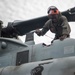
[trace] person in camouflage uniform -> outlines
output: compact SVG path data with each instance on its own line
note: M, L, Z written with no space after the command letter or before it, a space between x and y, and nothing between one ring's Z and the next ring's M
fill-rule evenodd
M55 33L55 37L54 38L51 42L52 44L54 40L58 39L62 40L66 38L70 37L70 35L71 29L69 25L66 17L62 15L58 9L54 6L50 6L48 10L48 15L49 19L45 24L42 29L43 30L36 29L35 33L39 36L41 36L42 34L42 36L49 30L53 33Z

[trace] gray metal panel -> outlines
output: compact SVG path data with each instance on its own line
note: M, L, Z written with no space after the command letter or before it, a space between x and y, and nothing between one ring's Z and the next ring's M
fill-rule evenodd
M55 59L46 61L42 61L36 62L25 64L18 66L11 66L3 68L0 69L0 75L74 75L75 73L75 56L73 57L68 57L59 59Z
M12 59L12 55L10 54L7 55L9 56L4 56L0 57L0 67L6 66L10 64L11 64Z
M5 38L0 38L0 62L0 67L3 67L13 65L13 66L16 65L16 56L17 52L21 52L26 50L24 49L28 50L27 45L23 44L21 41L15 39ZM4 42L6 44L6 47L4 48L1 47L3 45ZM28 59L28 61L29 61L29 60ZM3 42L3 43L2 43L2 42ZM5 45L4 45L4 46L5 46Z
M48 46L44 46L41 44L39 44L33 47L33 53L34 57L32 57L33 61L36 61L48 59L54 58L52 59L56 58L60 58L64 57L75 56L75 39L68 38L62 41L58 40L54 41L54 42L51 46L47 47Z

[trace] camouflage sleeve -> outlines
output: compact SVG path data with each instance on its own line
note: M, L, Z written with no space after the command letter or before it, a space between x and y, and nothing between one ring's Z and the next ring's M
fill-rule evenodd
M41 34L42 36L49 30L51 22L52 21L48 20L43 27L41 31Z
M64 16L63 15L62 22L62 36L64 34L69 35L71 31L71 30L66 17Z

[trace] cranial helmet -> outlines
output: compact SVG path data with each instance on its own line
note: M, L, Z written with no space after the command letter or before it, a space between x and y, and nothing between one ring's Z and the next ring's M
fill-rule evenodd
M54 6L50 6L48 9L47 13L50 15L51 14L59 14L59 10Z

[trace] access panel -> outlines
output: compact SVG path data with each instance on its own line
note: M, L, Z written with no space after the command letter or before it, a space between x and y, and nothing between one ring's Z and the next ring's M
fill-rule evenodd
M19 52L17 54L16 60L16 64L17 66L25 63L28 63L29 55L29 50L25 51Z

